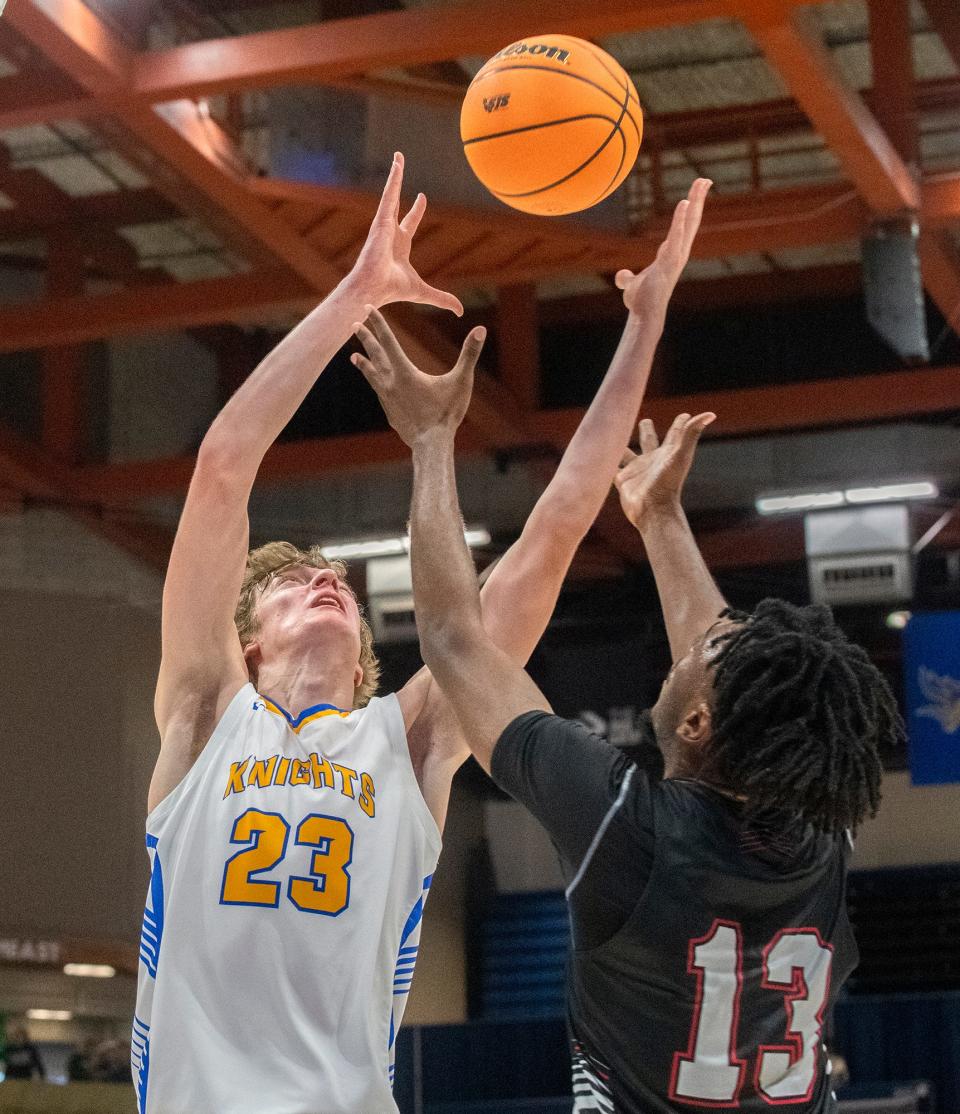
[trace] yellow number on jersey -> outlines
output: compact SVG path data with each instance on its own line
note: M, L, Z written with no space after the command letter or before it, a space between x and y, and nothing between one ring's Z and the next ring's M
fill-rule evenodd
M352 861L353 831L343 819L313 813L302 820L297 829L295 844L316 848L310 860L310 877L289 877L287 893L290 901L300 910L335 917L349 905L351 879L347 868ZM258 880L252 877L275 868L286 854L290 826L281 815L250 808L235 820L230 842L252 845L229 858L225 865L220 898L221 904L278 908L281 882Z
M300 910L335 917L349 905L350 889L350 876L347 868L352 861L353 833L348 824L339 818L313 814L306 817L298 826L295 843L317 848L311 857L310 878L290 877L288 889L289 900Z
M220 897L221 904L246 905L277 908L279 902L280 882L252 880L252 876L270 870L278 864L285 855L290 826L278 813L266 813L252 807L236 819L231 836L231 843L253 844L248 849L239 852L226 861Z

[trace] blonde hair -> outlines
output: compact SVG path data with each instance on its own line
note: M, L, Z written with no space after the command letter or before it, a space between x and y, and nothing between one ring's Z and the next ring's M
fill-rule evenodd
M306 567L333 570L340 581L346 581L346 565L339 561L327 561L318 545L303 551L289 542L271 542L250 551L235 613L235 622L242 646L246 647L259 631L256 606L258 598L277 574L292 567ZM353 706L357 708L365 706L377 691L381 668L373 648L373 633L358 602L361 647L359 661L363 674L360 685L355 688Z

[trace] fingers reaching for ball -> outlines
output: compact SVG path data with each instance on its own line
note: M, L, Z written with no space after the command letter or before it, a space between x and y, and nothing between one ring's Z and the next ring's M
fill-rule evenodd
M411 448L428 431L441 429L451 436L462 420L470 400L475 369L485 341L486 331L483 327L473 328L464 340L458 359L451 370L443 374L426 374L412 363L382 314L373 305L368 305L366 321L354 323L354 332L365 350L351 355L351 362L360 370L377 394L391 426Z

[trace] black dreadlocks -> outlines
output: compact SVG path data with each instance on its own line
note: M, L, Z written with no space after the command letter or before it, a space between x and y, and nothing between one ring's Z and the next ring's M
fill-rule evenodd
M713 735L701 777L719 782L746 798L746 815L776 814L798 817L818 830L835 834L855 829L865 817L875 815L879 803L882 768L879 751L901 740L904 726L888 684L862 648L848 641L825 606L797 607L778 599L766 599L750 614L728 610L723 615L743 624L718 637L724 643L715 661Z

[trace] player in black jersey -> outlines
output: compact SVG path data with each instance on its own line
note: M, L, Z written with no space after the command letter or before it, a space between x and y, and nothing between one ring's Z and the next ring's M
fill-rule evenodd
M890 690L862 650L846 641L827 610L765 600L750 616L729 612L703 562L680 506L680 492L700 434L713 415L680 416L660 447L650 425L641 425L641 455L627 460L615 479L625 511L641 532L660 590L674 664L651 715L652 732L664 758L663 779L575 723L555 717L538 687L484 634L472 561L464 542L455 484L453 437L469 401L473 360L438 378L387 361L366 330L360 331L372 359L358 361L379 394L391 424L413 450L414 480L411 520L414 591L423 657L454 707L480 765L544 824L561 855L574 934L567 986L577 1111L628 1114L714 1109L760 1112L779 1105L796 1114L820 1114L835 1108L822 1036L825 1018L857 959L843 898L852 829L877 808L881 772L878 750L902 729ZM622 271L616 278L636 313L636 277Z

